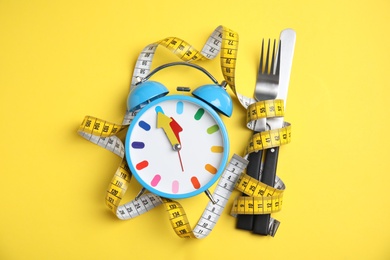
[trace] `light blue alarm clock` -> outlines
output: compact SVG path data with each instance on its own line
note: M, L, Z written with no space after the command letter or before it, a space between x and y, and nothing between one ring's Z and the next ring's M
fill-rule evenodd
M133 175L145 189L162 197L174 199L187 198L197 195L208 190L218 179L222 173L227 162L229 153L229 140L226 128L219 114L231 117L233 107L230 95L226 92L225 83L219 85L212 75L201 67L194 64L181 62L174 62L158 67L147 76L129 93L127 106L130 112L138 111L129 128L125 142L125 149L126 159ZM148 80L153 74L164 68L178 65L183 65L195 68L205 73L215 84L208 84L200 87L193 91L192 96L184 95L167 95L169 91L165 86L158 82Z

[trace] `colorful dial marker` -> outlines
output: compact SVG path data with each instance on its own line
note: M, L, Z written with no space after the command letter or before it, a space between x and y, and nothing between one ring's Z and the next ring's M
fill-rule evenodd
M199 108L195 114L194 117L195 120L200 120L204 114L204 112L205 112L203 108Z
M179 192L179 182L176 180L175 179L172 183L172 193L176 194L177 193Z
M151 182L151 186L156 187L160 181L161 179L161 175L157 174L153 177L153 178Z
M196 176L192 176L194 177L190 177L192 178L190 179L192 184L195 189L199 189L201 186L199 181L197 177Z
M217 153L223 153L224 149L224 147L222 146L211 146L210 150L212 151L210 152Z
M145 146L146 145L142 142L135 141L133 142L132 142L131 146L133 147L131 148L138 149L143 149Z
M176 113L180 115L181 114L182 114L184 109L184 105L183 102L179 101L178 103L177 101L176 108Z
M141 120L139 123L139 126L146 131L149 131L151 128L151 126L147 123L145 121Z
M136 168L137 170L141 170L145 168L149 165L149 162L146 160L144 160L142 161L137 164L136 163Z
M219 130L219 126L218 125L214 125L212 126L208 128L207 127L207 132L208 134L212 134L218 131Z
M217 172L217 168L216 168L210 164L207 164L206 163L205 168L208 172L212 174L216 174Z
M160 112L160 113L164 114L164 111L161 106L156 106L155 111L156 113Z

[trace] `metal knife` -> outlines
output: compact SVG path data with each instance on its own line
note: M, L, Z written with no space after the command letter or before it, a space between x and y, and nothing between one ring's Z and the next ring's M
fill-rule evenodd
M296 35L295 31L292 29L285 29L280 33L281 49L281 61L280 65L279 88L276 99L280 99L284 100L284 106L286 109L286 103L289 83L294 52L295 47ZM260 180L267 185L274 186L275 182L278 157L279 147L267 149L265 154L264 165L262 169ZM256 215L254 218L252 231L257 234L274 236L279 225L279 221L272 219L268 213L264 215ZM284 123L284 117L276 117L274 118L268 118L267 123L270 127L272 129L282 128Z

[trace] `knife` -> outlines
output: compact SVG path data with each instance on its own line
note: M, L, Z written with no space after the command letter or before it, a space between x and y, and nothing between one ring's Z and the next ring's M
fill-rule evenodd
M284 100L284 106L286 109L286 103L289 83L296 39L296 32L292 29L285 29L280 33L281 49L281 59L278 92L276 99L280 99ZM265 154L264 164L263 169L260 180L267 185L274 186L275 184L279 147L277 147L268 149L264 152ZM253 233L257 234L274 236L280 223L272 218L269 213L264 215L255 215L253 221ZM284 124L284 117L275 117L273 118L268 118L267 123L271 129L275 129L282 128Z

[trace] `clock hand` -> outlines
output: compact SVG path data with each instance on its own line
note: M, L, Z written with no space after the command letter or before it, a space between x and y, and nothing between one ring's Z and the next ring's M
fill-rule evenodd
M167 137L172 146L173 150L177 151L181 149L181 145L178 137L178 133L183 130L182 129L179 124L171 118L160 112L157 112L157 128L163 128L164 131ZM174 122L172 125L170 124Z
M171 128L180 144L181 144L180 137L179 138L179 133L182 132L183 129L181 127L175 120L175 119L171 117L172 121L169 123Z
M180 150L182 148L180 139L179 135L179 131L180 132L183 130L179 124L171 117L172 121L169 123L171 128L173 131L180 144L180 149L176 151L178 151L178 153L179 159L182 171L183 173L184 171L184 169L181 157Z
M180 152L178 149L177 153L178 152L179 160L181 167L183 173L184 171L184 169L181 157Z
M177 151L178 152L179 160L181 167L183 173L184 169L180 153L181 146L179 134L183 129L182 128L173 118L171 118L160 112L157 112L157 128L163 128L164 131L168 139L172 146L173 150Z

